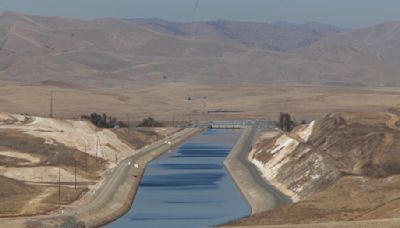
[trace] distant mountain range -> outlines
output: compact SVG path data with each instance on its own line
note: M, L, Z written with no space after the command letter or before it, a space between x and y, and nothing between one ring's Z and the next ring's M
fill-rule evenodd
M178 82L196 84L294 84L388 85L395 86L400 85L400 63L400 22L389 22L362 29L348 31L331 26L314 23L297 25L281 22L269 24L265 23L220 21L210 22L176 23L153 19L149 20L139 19L128 20L107 18L88 21L55 17L33 16L4 11L0 16L0 80L9 80L27 83L59 84L65 86L76 86L80 85L103 88L125 85L133 85L137 86Z
M319 40L332 34L347 31L334 26L313 22L300 25L284 22L267 23L255 22L247 22L225 21L224 20L208 22L195 22L183 23L171 22L159 19L129 19L133 22L151 29L155 31L170 35L182 37L213 38L217 38L232 41L236 43L251 47L260 48L282 52L302 47L309 46Z

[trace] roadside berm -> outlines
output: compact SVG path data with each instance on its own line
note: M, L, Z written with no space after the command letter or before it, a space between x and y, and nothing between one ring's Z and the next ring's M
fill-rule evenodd
M337 221L346 221L396 218L400 216L400 155L400 109L393 109L381 112L345 113L336 113L330 114L321 119L298 127L288 133L282 133L275 137L259 140L249 155L249 159L260 171L265 179L291 198L294 203L269 211L261 213L226 224L230 226L267 225L326 223Z

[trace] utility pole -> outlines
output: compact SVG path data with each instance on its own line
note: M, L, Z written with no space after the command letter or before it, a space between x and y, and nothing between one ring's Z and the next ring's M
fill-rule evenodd
M59 205L61 205L61 175L60 166L59 169L59 187L58 185L59 189L58 188L59 192L58 191L59 195L58 193L59 197Z
M50 97L50 105L49 112L50 110L49 117L52 118L53 118L53 101L54 97L53 96L53 92L51 92Z
M88 157L87 150L87 146L85 143L85 170L87 174L88 168L87 170L88 166L87 168Z
M173 112L172 125L172 127L175 127L175 112Z
M96 135L97 139L96 148L96 164L98 159L99 144L99 137L100 136Z
M127 129L128 141L130 137L130 118L128 113L127 116Z
M75 177L75 191L77 188L77 172L76 159L74 163Z

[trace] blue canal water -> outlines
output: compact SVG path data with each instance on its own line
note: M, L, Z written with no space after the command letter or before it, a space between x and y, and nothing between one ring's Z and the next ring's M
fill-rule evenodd
M223 130L209 129L194 137L180 146L152 162L147 166L132 207L129 212L119 219L107 226L111 228L133 227L144 228L173 228L208 227L219 224L248 215L251 211L242 196L223 166L223 161L242 133L240 130Z

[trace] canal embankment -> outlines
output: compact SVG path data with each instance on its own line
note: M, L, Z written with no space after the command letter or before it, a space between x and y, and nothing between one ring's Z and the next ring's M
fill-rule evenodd
M254 165L248 160L248 156L257 137L258 131L257 124L247 127L240 138L232 149L225 161L224 164L227 170L249 205L251 209L251 214L255 214L266 211L271 210L280 206L291 202L290 198L282 193L264 179L263 179L262 175Z
M134 227L163 227L167 228L184 227L208 227L243 217L250 214L250 208L233 182L223 165L224 160L242 134L243 130L213 129L208 129L186 141L174 149L151 162L147 166L136 195L132 208L120 218L106 226L111 228Z
M9 227L98 227L107 224L120 217L130 209L143 174L148 163L182 143L202 131L204 129L196 128L188 128L174 134L145 147L139 150L133 155L123 160L105 178L101 186L95 191L90 193L87 202L82 206L65 212L60 209L59 214L43 215L32 217L27 217L9 218L1 219L2 226Z
M134 155L122 162L119 166L120 170L115 170L109 178L110 185L115 187L107 194L99 193L97 198L93 201L98 203L92 205L92 207L88 208L81 213L77 213L76 219L84 223L86 227L97 227L107 224L120 217L130 209L142 177L144 173L147 163L155 159L195 135L202 131L202 129L186 129L149 146L144 148L135 155ZM107 185L102 188L105 193L109 189Z

